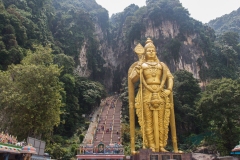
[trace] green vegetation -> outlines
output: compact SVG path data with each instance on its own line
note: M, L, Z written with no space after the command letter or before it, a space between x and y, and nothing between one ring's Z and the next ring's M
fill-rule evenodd
M191 152L199 144L210 145L214 145L220 153L227 154L237 143L239 136L238 118L239 66L240 51L238 21L239 9L230 15L226 15L209 23L216 31L217 37L213 29L189 17L189 13L178 0L146 0L147 5L140 8L136 5L132 4L125 8L123 12L115 14L109 19L107 10L98 5L94 0L20 0L0 0L0 105L1 129L8 130L10 134L18 136L19 140L25 139L29 135L47 141L47 150L55 159L71 159L76 153L78 145L82 141L89 122L82 117L83 114L90 114L93 108L99 106L100 100L106 96L105 86L111 91L121 91L121 97L123 101L123 122L128 123L128 96L126 75L129 67L137 58L132 52L134 45L139 42L144 45L146 32L154 28L153 37L161 61L165 62L174 73L175 81L174 91L176 116L179 136L180 149ZM86 56L87 67L90 77L81 77L75 68L80 65L79 56L83 51ZM176 71L179 67L173 66L181 62L200 68L197 81L192 74L182 70ZM123 137L126 153L129 153L129 126L125 123L123 127L124 133ZM136 129L137 138L136 147L141 148L141 136L140 131ZM115 60L117 64L112 67L107 58ZM164 33L164 27L173 30ZM108 51L113 52L112 57L108 57ZM113 82L103 86L103 82ZM198 137L197 143L193 142L195 137ZM96 35L101 31L102 35ZM112 80L106 81L106 77ZM192 57L196 58L194 63ZM201 81L201 86L197 85Z
M1 128L17 135L19 139L23 139L28 136L35 137L47 137L53 130L53 126L59 125L61 111L60 109L63 105L61 100L62 98L61 93L64 94L61 82L59 80L60 70L57 66L52 63L51 52L50 48L44 48L40 46L35 49L37 50L33 53L29 52L27 57L22 60L21 64L9 66L8 70L0 72L1 80L0 79L1 87L0 100L1 112L1 116L3 116L2 122L4 122Z
M182 137L187 137L193 133L197 134L201 133L202 129L203 129L200 124L199 120L196 116L197 114L197 110L195 105L194 105L197 100L199 99L199 95L201 91L198 82L193 76L191 73L184 70L179 70L174 73L174 89L173 87L174 94L174 106L176 114L175 116L176 118L176 123L177 129ZM181 143L181 138L180 141Z
M239 34L240 34L240 28L239 24L240 18L240 8L236 9L238 10L233 11L229 14L226 14L221 17L215 19L208 22L207 25L213 28L215 31L217 35L222 35L223 33L231 31L231 32L235 32Z
M145 35L151 36L156 46L159 50L159 58L163 61L167 63L170 68L177 68L172 64L180 63L181 58L188 64L192 63L193 59L190 58L195 56L192 54L200 54L201 50L205 54L202 60L205 62L200 66L201 81L205 81L213 77L211 77L217 64L206 68L206 62L209 66L213 58L212 52L215 50L215 46L214 42L216 37L213 30L209 27L204 25L200 22L190 18L187 10L182 7L181 3L177 0L167 1L169 0L152 0L147 2L148 5L140 8L133 4L124 9L124 11L113 15L110 20L112 37L112 46L116 51L121 50L121 61L123 62L121 70L116 69L116 72L121 80L125 75L129 67L135 60L134 54L128 54L132 53L133 47L138 42L143 45L146 39ZM185 44L189 37L192 36L192 44L187 45ZM121 41L123 40L124 48L118 48Z
M19 141L25 139L29 136L41 139L47 141L47 149L51 154L53 158L71 159L75 154L80 135L73 136L79 130L85 130L85 124L81 114L89 114L94 106L98 106L102 97L106 96L106 92L103 85L93 80L102 80L100 75L105 72L102 66L105 62L98 54L98 43L94 37L94 23L99 22L101 27L108 27L108 16L107 11L98 5L94 0L82 1L59 1L45 0L41 1L33 0L12 1L4 0L0 0L0 49L1 89L0 97L1 119L1 130L7 130L11 134L18 136ZM87 55L89 67L92 72L91 79L80 77L73 72L78 62L78 56L82 46L89 48ZM59 135L64 143L61 143L51 135ZM68 137L75 137L71 142L67 142Z
M238 115L240 114L239 106L240 94L240 85L239 80L235 80L223 78L224 79L217 79L212 81L207 85L206 90L202 93L201 98L197 103L197 107L199 111L201 120L205 125L207 130L211 131L211 136L207 137L207 141L209 145L215 145L219 152L225 155L227 155L232 148L238 144L239 136L240 129L238 125L239 121Z

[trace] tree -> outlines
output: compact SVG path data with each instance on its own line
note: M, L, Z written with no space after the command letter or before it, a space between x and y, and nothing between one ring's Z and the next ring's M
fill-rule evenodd
M60 144L54 143L55 144L48 145L46 149L48 152L49 153L51 154L52 158L60 159L64 159L63 158L68 152L68 150L62 147Z
M81 118L82 110L80 107L79 101L78 98L78 89L76 85L76 79L74 75L70 74L64 74L60 79L64 84L64 89L66 93L63 100L65 105L64 104L63 113L61 116L61 122L62 122L59 126L54 129L54 133L56 134L60 134L60 135L69 137L73 136L76 131L79 127L82 122L83 119Z
M92 81L85 78L78 77L77 79L76 77L76 86L78 90L79 96L78 96L80 104L81 107L84 113L89 114L91 111L93 106L99 106L102 98L105 97L106 93L104 86L101 83Z
M208 124L209 128L205 128L209 130L214 134L208 140L211 144L215 144L220 152L228 154L234 146L238 143L240 136L239 120L240 120L239 116L240 112L239 108L240 106L240 80L235 80L223 78L223 79L212 80L206 87L206 90L202 94L201 98L198 102L198 109L201 116L202 121Z
M220 40L223 44L228 45L234 47L236 47L238 45L239 41L239 34L236 32L225 32L221 37L220 35Z
M237 52L233 49L233 47L227 45L223 45L225 46L222 46L221 51L224 57L224 59L226 62L225 61L226 67L227 67L236 71L237 71L238 67L237 65L238 61L238 56Z
M54 128L54 134L58 134L62 136L70 137L73 136L83 119L81 117L82 112L81 111L78 99L78 93L76 85L76 80L74 75L73 74L74 66L75 64L73 58L64 54L56 54L58 55L54 55L54 63L58 65L58 67L62 68L62 71L60 76L60 80L64 85L65 94L63 98L64 106L62 109L63 114L61 114L60 119L61 117L61 122L59 126Z
M121 93L120 97L122 101L122 111L123 121L129 123L129 109L128 94L128 83L127 78L123 78L122 80L121 87L120 91Z
M61 70L64 70L60 73L63 75L67 73L69 74L73 74L74 68L75 63L73 58L70 56L63 54L58 54L54 56L54 63L58 65L58 66L64 68Z
M198 82L193 76L193 74L185 70L179 70L174 73L174 89L173 87L174 95L174 103L176 118L177 127L178 133L189 135L192 133L199 133L200 129L199 125L199 121L197 117L196 118L197 112L195 102L199 98L199 94L201 91Z
M51 50L47 48L43 51L43 47L39 46L34 53L29 52L28 56L22 61L22 64L16 65L11 65L7 71L0 72L1 81L0 82L0 94L1 118L3 118L5 123L2 124L1 128L9 132L10 134L17 135L19 139L23 139L29 136L40 138L49 135L52 131L54 126L58 125L60 121L60 116L61 112L60 108L63 106L62 101L62 95L64 92L61 84L58 77L60 74L60 70L57 66L52 64L51 54Z

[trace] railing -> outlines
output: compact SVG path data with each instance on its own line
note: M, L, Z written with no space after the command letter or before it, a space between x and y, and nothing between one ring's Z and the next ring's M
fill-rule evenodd
M110 144L112 144L112 140L114 132L113 133L114 129L114 122L115 118L114 120L115 114L115 113L117 102L119 98L118 96L117 98L114 105L115 105L112 119L113 120L112 123L113 124L112 128L111 137Z
M116 144L111 144L107 145L104 147L102 152L100 153L97 151L99 150L92 145L93 146L91 146L87 144L80 149L77 154L79 155L83 154L124 154L124 146L122 145L117 144L115 143Z

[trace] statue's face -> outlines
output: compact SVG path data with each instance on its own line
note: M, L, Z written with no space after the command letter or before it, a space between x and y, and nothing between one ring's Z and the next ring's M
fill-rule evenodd
M149 47L148 49L147 47L146 54L146 59L149 60L154 60L156 57L156 51L154 47Z

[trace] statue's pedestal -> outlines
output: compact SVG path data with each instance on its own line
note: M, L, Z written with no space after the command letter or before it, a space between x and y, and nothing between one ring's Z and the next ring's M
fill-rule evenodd
M139 153L135 155L132 156L132 159L135 160L192 160L192 154L190 153L181 153L165 152L152 152L152 150L150 149L140 149Z

